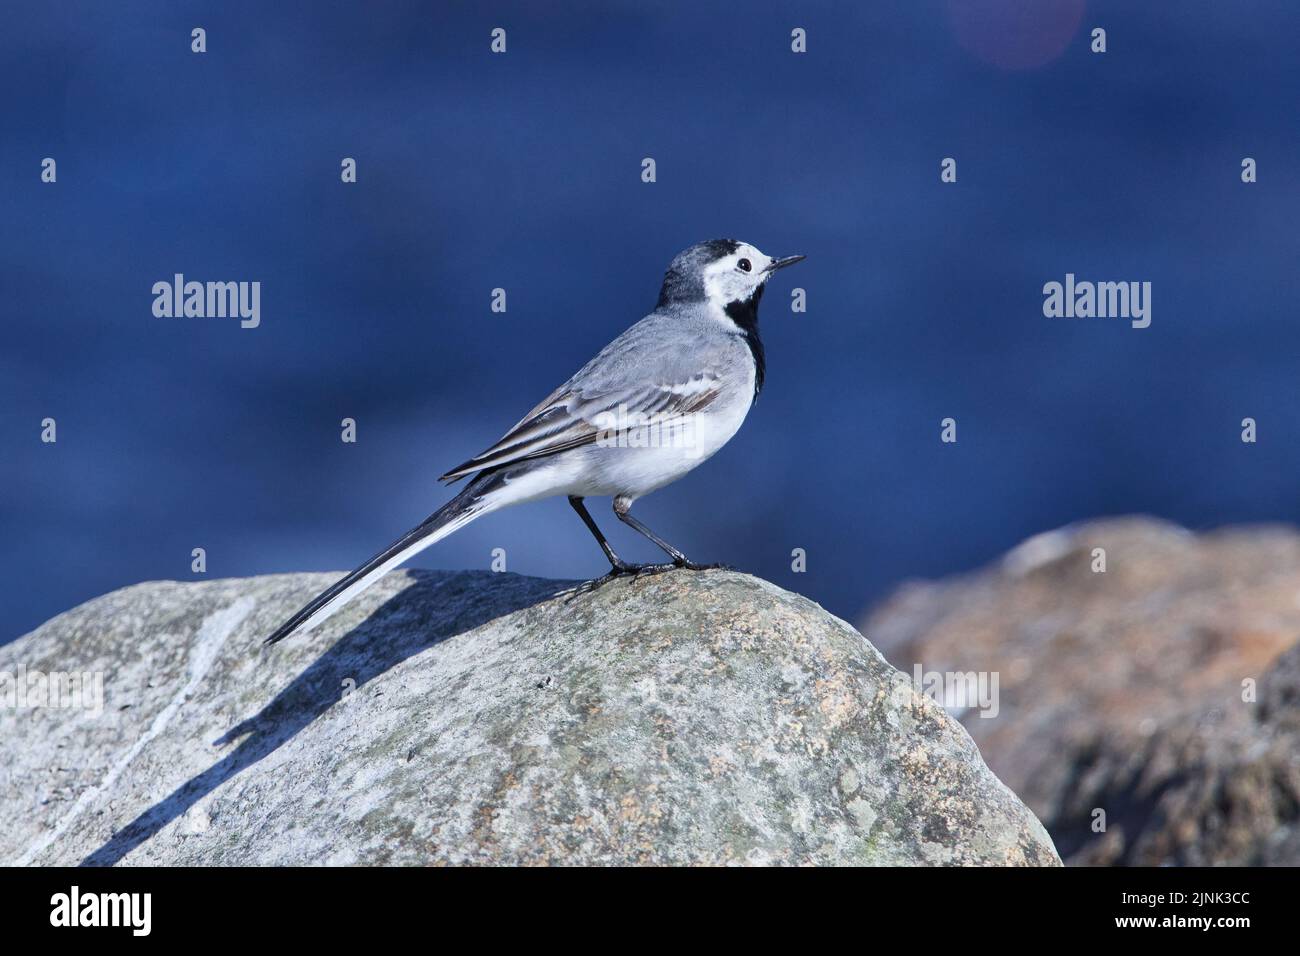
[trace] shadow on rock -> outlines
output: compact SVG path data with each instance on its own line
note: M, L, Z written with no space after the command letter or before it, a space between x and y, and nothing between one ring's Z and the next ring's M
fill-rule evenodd
M483 574L469 572L450 576L410 570L416 581L380 606L370 617L346 634L255 715L241 722L213 743L220 746L245 738L233 752L139 815L80 863L84 866L110 866L116 864L228 780L275 751L340 700L339 690L345 680L353 680L357 689L412 656L502 616L531 607L563 592L565 585L504 574L493 585L490 599L466 603L465 592L483 593ZM425 608L438 606L461 609L443 617L425 612ZM395 628L394 618L422 615L420 619Z

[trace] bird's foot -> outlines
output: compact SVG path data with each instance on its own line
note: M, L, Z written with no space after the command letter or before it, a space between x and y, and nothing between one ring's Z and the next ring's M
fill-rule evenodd
M613 580L626 577L638 577L644 575L655 574L675 569L678 565L674 563L650 564L637 564L620 561L601 577L584 582L572 589L570 600L579 595L591 593Z
M619 561L601 580L608 580L619 577L638 577L644 575L656 574L671 570L678 566L676 563L652 563L638 564Z
M722 563L699 564L683 557L672 562L674 567L697 571L710 570L725 570L730 571L735 569L730 566Z

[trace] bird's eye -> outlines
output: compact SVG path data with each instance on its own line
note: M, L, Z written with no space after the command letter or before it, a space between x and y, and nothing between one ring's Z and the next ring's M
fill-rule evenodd
M744 272L750 272L752 268L750 261L745 258L741 258L737 264L739 269Z

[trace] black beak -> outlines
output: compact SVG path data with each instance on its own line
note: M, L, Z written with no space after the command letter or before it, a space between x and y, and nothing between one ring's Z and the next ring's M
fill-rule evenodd
M793 255L774 259L764 271L771 273L804 260L806 257L803 255Z

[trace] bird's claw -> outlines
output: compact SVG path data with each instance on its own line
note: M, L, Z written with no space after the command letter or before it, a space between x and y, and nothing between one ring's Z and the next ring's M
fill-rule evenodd
M579 595L591 593L613 580L625 577L638 577L644 574L652 574L674 569L676 565L671 563L663 564L634 564L621 562L611 567L610 571L601 577L584 582L573 589L568 601Z
M697 571L710 570L734 570L730 566L723 563L699 564L682 557L669 563L652 564L635 564L621 561L611 567L610 571L601 577L584 582L574 587L571 592L568 601L580 595L592 593L604 585L615 579L629 577L636 578L646 575L651 575L678 569Z
M634 564L624 563L613 568L605 577L609 578L627 576L637 577L647 574L655 574L674 569L677 565L673 563L649 564Z
M729 571L734 570L731 566L721 563L700 564L683 558L674 562L674 567L696 571L713 570L724 570Z

